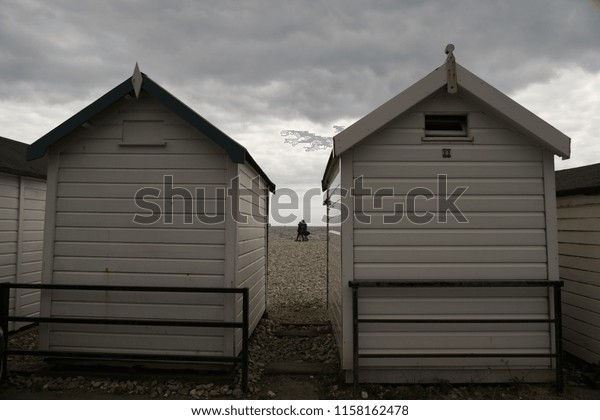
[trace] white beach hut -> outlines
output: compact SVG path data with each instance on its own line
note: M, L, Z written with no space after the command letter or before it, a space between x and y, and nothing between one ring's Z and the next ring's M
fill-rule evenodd
M249 288L249 331L254 329L265 311L267 264L267 229L269 194L275 187L247 150L138 70L132 76L32 144L28 151L28 159L48 158L48 188L44 245L43 284L231 288ZM200 328L173 329L145 326L44 324L40 338L41 349L55 351L125 352L235 357L241 350L241 334L230 329ZM220 294L172 294L50 290L42 299L42 315L53 317L86 317L239 322L242 317L241 298Z
M36 284L41 282L45 198L46 190L46 160L28 162L26 158L27 144L0 137L0 283L4 282L22 284ZM40 290L13 289L10 294L9 311L10 316L39 316ZM23 327L25 323L9 322L9 330L15 330Z
M560 277L565 283L563 299L564 350L590 363L600 363L600 163L556 172L557 205Z
M445 380L456 382L497 382L518 378L529 381L546 381L554 374L556 351L552 289L544 286L559 280L554 179L554 156L570 157L569 138L455 62L450 44L446 63L334 137L334 149L325 170L322 183L328 209L328 305L340 352L342 368L347 377L373 382L426 382ZM353 312L353 295L358 309Z

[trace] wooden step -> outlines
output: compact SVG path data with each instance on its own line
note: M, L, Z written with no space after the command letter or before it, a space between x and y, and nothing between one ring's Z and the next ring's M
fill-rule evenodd
M296 361L276 361L274 362L270 362L265 368L265 374L272 375L282 374L289 375L315 375L330 374L334 373L334 367L330 365L326 365L318 362Z
M311 337L328 334L331 332L328 330L322 330L324 331L313 329L290 329L288 330L280 330L274 331L274 335L281 337Z

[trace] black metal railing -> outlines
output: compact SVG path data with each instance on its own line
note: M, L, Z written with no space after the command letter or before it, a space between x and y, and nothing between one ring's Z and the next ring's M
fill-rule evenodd
M0 381L5 379L7 370L7 356L11 355L22 356L26 355L31 356L70 358L79 358L99 360L134 360L176 362L212 362L241 364L242 374L242 390L247 393L248 387L248 350L249 328L249 292L247 288L222 288L176 287L117 286L90 285L32 284L0 283L0 327L4 334L6 349L2 355L5 368ZM36 350L27 350L9 349L8 344L8 325L9 321L20 322L64 324L84 324L107 325L182 327L242 329L242 348L239 356L189 355L155 354L122 352L106 353L71 351ZM95 317L57 317L9 316L9 298L11 289L66 290L93 291L140 292L218 294L241 294L243 307L242 314L242 321L204 321L182 320L164 320L101 318Z
M562 354L562 323L561 300L561 288L565 282L558 280L542 280L504 281L500 280L488 281L455 281L451 280L431 281L405 281L374 282L368 281L350 281L349 285L352 289L353 345L353 388L354 396L357 397L359 389L359 360L366 358L408 358L413 357L425 358L480 357L547 357L555 359L556 377L556 387L559 394L563 389ZM440 288L443 287L497 287L508 288L541 287L553 289L554 307L554 317L549 313L547 318L540 319L524 318L519 319L511 318L504 318L454 319L450 316L446 317L420 319L360 318L358 311L358 292L360 288ZM554 349L544 353L536 352L509 353L505 352L483 353L437 353L433 354L415 353L379 353L359 354L359 327L361 323L474 323L545 323L554 324Z

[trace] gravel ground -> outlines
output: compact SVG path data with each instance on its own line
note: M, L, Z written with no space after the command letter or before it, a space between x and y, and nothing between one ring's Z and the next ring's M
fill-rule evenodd
M268 305L269 318L283 322L327 322L326 303L326 245L324 228L310 228L311 234L308 242L295 242L295 230L275 227L270 229L270 254L268 294L269 298Z
M260 322L250 339L250 393L244 396L239 386L239 371L227 376L199 377L186 372L129 371L125 369L99 371L80 370L76 372L50 369L41 358L27 357L13 358L9 363L10 373L8 381L0 386L0 399L107 399L112 398L148 399L352 399L351 386L340 381L337 349L328 324L325 297L326 232L324 228L309 227L311 233L309 242L295 242L295 228L271 227L270 232L270 254L267 317ZM565 369L566 391L562 396L556 396L552 384L533 385L521 383L497 385L470 385L456 386L445 383L430 385L393 386L369 385L363 386L362 399L414 399L600 399L597 372L594 380L594 367L578 361L569 360ZM37 344L37 328L12 335L10 342L11 348L35 348ZM298 366L304 375L277 372L282 367ZM321 369L311 374L310 368Z

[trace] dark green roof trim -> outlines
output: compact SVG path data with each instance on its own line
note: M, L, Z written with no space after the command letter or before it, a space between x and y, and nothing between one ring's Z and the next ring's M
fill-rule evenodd
M248 162L266 181L270 192L275 192L275 185L264 172L245 148L198 114L143 73L142 89L186 122L220 146L227 153L234 163L243 163ZM39 139L28 148L27 159L32 160L43 157L50 146L79 127L105 109L129 94L133 95L133 87L130 77L119 85L51 131Z

